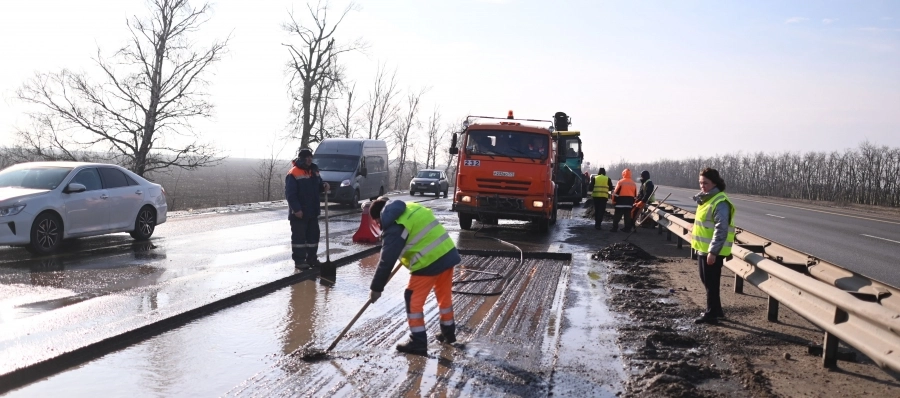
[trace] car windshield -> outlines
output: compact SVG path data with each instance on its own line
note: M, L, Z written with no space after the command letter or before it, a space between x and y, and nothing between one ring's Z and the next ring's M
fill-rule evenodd
M419 171L416 177L421 178L438 179L440 174L438 171Z
M320 171L352 172L356 170L359 163L359 157L351 155L315 155L313 161L318 166Z
M468 133L466 148L466 153L470 154L494 156L498 155L502 156L535 159L545 159L548 153L549 141L549 135L522 132L485 130L473 130Z
M59 185L72 169L69 167L34 167L30 168L8 168L0 172L0 188L6 187L51 190L57 188Z

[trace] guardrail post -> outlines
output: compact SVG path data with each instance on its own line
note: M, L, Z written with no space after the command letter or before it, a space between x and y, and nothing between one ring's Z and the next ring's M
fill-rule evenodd
M773 322L778 322L778 317L779 303L776 299L771 296L768 297L768 302L767 317L768 321Z
M735 273L734 284L734 293L741 294L743 293L743 287L744 279L738 275L736 274Z
M683 248L683 244L684 240L679 237L677 240L677 249L681 249Z
M825 332L824 340L823 345L823 367L828 368L835 368L837 365L837 358L839 342L838 338L832 334Z
M666 236L667 241L671 241L672 239L672 234L671 230L668 230L667 228L667 238Z
M661 235L663 232L663 228L662 224L658 223L657 222L658 231L658 235Z

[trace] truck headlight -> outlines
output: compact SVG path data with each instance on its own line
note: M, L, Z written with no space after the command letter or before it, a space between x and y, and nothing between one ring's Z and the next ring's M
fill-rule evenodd
M536 208L543 208L544 206L544 202L542 201L533 201L532 205Z
M0 217L12 216L17 214L21 212L26 206L25 204L19 204L10 206L0 207Z
M340 185L342 187L346 187L351 185L351 183L349 179L345 180L343 180Z
M469 203L471 202L471 197L469 196L463 196L461 199L462 202Z

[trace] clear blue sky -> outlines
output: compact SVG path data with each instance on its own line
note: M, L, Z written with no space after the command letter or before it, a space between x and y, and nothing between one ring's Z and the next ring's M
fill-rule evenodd
M854 147L863 140L900 147L900 2L892 1L790 1L724 2L720 1L636 2L569 1L565 2L502 0L420 1L381 0L359 2L362 10L352 13L339 31L346 40L361 36L371 44L367 53L346 57L351 77L358 81L358 91L365 97L379 61L397 68L402 88L432 87L425 98L422 118L437 104L448 122L470 114L503 116L511 108L519 117L550 118L555 111L566 111L584 137L587 160L602 164L622 159L643 161L731 152L837 150ZM210 91L217 106L216 119L198 124L209 138L234 157L259 156L264 152L266 136L284 131L288 107L283 70L288 55L281 43L289 39L279 27L290 7L303 12L306 3L285 1L246 2L220 1L199 42L233 33L229 55L216 68ZM126 40L125 17L145 11L140 0L29 1L1 3L0 10L0 50L4 57L0 67L0 142L11 143L14 125L25 125L21 106L11 100L14 89L35 70L49 71L63 67L91 70L90 60L98 44L108 53Z

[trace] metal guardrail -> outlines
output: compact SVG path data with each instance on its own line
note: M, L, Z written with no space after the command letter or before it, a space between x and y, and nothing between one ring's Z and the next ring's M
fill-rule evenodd
M732 257L724 263L735 275L735 293L741 293L744 280L748 281L768 295L768 320L776 322L780 302L825 331L823 346L823 367L836 367L839 341L843 341L866 355L883 368L900 371L900 312L897 308L900 298L898 289L817 259L810 261L810 256L742 230L740 244L732 248ZM668 212L656 206L651 206L654 220L662 227L669 229L668 239L673 233L679 236L678 248L682 247L682 240L690 242L693 225L693 214L681 210ZM804 256L809 260L801 267L797 267L781 258L781 263L764 257L771 246L776 251L780 250L794 258ZM749 244L743 242L754 241L771 243L759 245Z

